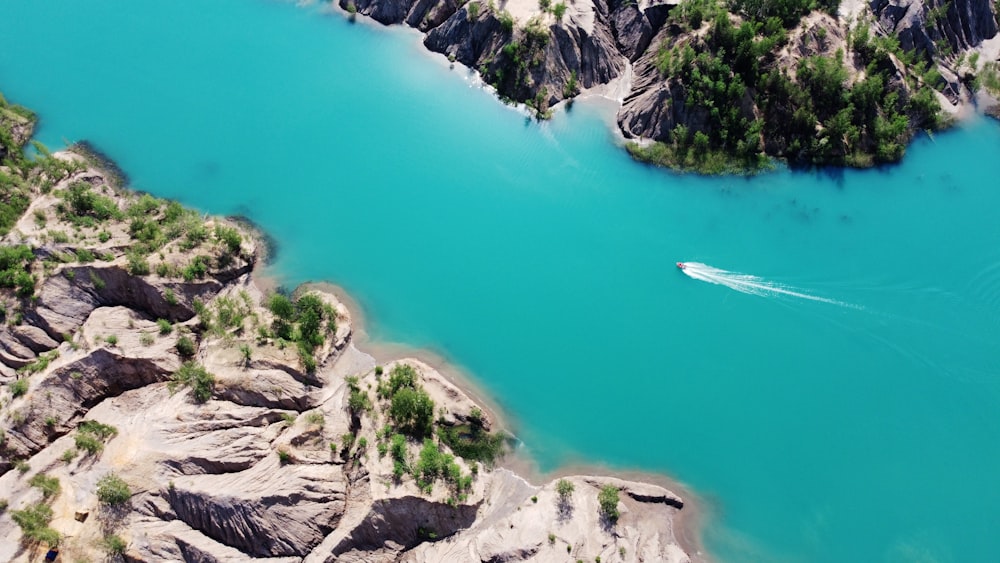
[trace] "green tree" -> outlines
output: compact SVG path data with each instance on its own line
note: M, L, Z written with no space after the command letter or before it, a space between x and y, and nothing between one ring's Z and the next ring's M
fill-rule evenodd
M564 16L566 12L567 8L566 3L560 2L553 6L552 12L555 17L557 21L561 21Z
M295 313L294 305L288 297L279 293L275 293L268 299L268 309L276 316L287 321L294 321Z
M390 416L396 425L405 433L418 437L424 437L430 435L433 423L434 403L424 390L406 387L399 390L392 395L390 407Z
M612 485L604 485L598 494L599 510L600 515L608 521L614 523L620 516L617 506L619 502L619 492L618 488Z

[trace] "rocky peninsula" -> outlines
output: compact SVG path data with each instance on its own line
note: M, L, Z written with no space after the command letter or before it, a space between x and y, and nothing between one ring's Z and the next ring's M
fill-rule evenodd
M433 367L406 357L380 365L355 345L351 312L331 293L305 287L289 295L262 289L254 279L261 238L241 222L201 215L178 204L126 190L122 179L85 150L51 153L38 143L30 156L25 150L36 119L30 111L0 99L0 385L0 560L34 562L55 551L61 560L198 561L691 561L699 558L697 545L682 540L695 534L681 528L686 501L663 487L608 477L570 476L537 486L499 465L510 439L494 417Z
M710 173L755 171L768 167L775 157L795 166L832 165L863 167L899 161L916 132L940 130L981 104L989 111L1000 92L1000 43L996 3L986 0L822 0L787 0L768 2L753 0L584 0L566 3L549 0L337 0L350 15L362 14L384 24L405 24L424 32L424 46L478 71L504 101L524 103L541 118L547 116L553 106L591 90L619 101L617 124L631 154L638 159L676 168Z

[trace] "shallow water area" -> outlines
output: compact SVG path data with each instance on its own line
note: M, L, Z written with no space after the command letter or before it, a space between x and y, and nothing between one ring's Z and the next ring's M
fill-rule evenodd
M52 147L86 138L118 161L137 187L215 213L244 214L274 236L279 248L271 273L290 285L307 280L332 280L362 304L371 339L428 348L462 366L513 419L519 436L543 471L583 462L667 473L693 488L707 505L706 545L712 554L725 561L983 561L1000 550L998 503L1000 373L1000 229L997 225L1000 126L985 119L913 144L902 166L868 171L777 172L754 178L679 176L633 163L615 144L603 104L578 103L541 125L500 104L467 74L424 52L414 33L354 24L322 7L264 0L35 2L0 0L7 25L0 37L0 87L9 100L29 106L42 116L39 138ZM755 294L685 276L674 263L696 262L831 303L775 292Z

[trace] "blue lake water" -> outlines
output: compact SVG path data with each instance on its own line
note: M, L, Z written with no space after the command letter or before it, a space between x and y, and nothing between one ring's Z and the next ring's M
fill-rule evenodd
M468 74L423 51L414 32L354 24L314 6L262 0L88 2L0 0L0 91L42 114L39 139L53 147L87 138L122 164L136 187L216 213L245 213L275 237L280 248L273 270L288 283L324 279L341 284L362 304L374 339L431 348L467 369L512 418L527 449L545 471L579 462L666 473L691 486L707 505L705 540L710 553L725 561L986 561L1000 552L1000 380L1000 190L1000 126L983 120L914 144L903 166L864 172L778 172L751 179L679 176L635 164L614 145L604 106L583 102L539 125L470 84ZM673 264L680 259L759 277L749 280L723 272L706 281L684 275Z

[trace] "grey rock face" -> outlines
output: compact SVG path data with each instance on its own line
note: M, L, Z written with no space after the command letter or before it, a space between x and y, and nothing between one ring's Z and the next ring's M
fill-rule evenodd
M28 399L28 404L20 409L25 416L21 423L9 429L2 451L5 459L30 457L54 440L72 430L93 406L108 398L118 396L126 391L166 380L181 365L176 357L168 353L156 358L132 356L120 349L98 348L79 358L54 369L51 376L45 379Z
M369 512L362 522L351 531L340 544L333 549L332 555L337 556L350 551L369 551L381 548L388 542L396 544L398 549L407 549L430 539L442 539L470 526L476 519L478 506L462 504L454 507L438 502L434 502L418 497L401 497L378 500L372 503ZM427 535L434 533L433 538Z
M947 2L940 0L874 0L869 4L884 32L898 36L902 49L924 51L937 55L940 50L938 43L942 41L956 52L965 50L995 36L998 30L990 0L951 0Z
M104 267L81 266L69 268L73 273L71 281L65 275L48 277L39 290L36 305L26 316L30 323L42 329L53 339L60 340L80 327L94 309L103 306L125 306L155 318L163 318L173 321L185 321L195 315L191 305L195 299L207 300L218 293L225 283L250 271L253 262L243 262L231 269L221 272L217 276L185 283L131 275L121 267L115 265ZM164 296L168 288L176 294L177 304L169 304Z
M619 3L618 7L613 10L610 17L611 28L619 51L630 61L634 61L649 47L653 34L653 27L644 12L640 11L635 1L628 3Z
M641 138L660 140L667 140L670 133L677 125L682 124L693 130L703 128L709 114L706 109L698 107L688 107L686 103L686 90L677 81L662 77L656 65L656 51L650 48L634 63L632 90L624 100L618 115L618 124L624 135L629 138ZM672 40L677 31L665 28L653 40L654 44Z
M36 354L52 350L58 346L58 342L49 337L43 330L33 326L22 325L12 328L13 337Z
M331 465L289 465L279 468L277 459L272 457L262 461L249 470L236 473L209 475L188 479L166 493L169 504L177 518L215 540L254 557L304 556L335 527L344 508L345 483L339 467Z

